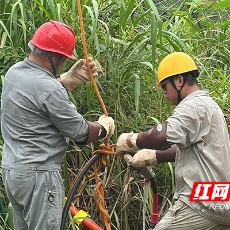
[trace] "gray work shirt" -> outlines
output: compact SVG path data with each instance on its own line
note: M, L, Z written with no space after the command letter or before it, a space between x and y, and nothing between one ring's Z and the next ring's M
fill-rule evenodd
M76 110L74 104L70 101L66 90L62 85L53 75L49 70L27 59L14 65L7 71L4 80L1 103L1 130L4 141L2 161L2 168L18 170L55 170L60 168L68 143L69 139L73 140L77 142L82 142L86 141L88 134L88 126L86 121Z
M173 115L167 119L167 127L166 138L169 143L177 144L178 145L175 162L175 175L176 185L175 198L183 201L206 218L217 223L230 225L230 202L219 202L195 201L191 202L189 201L194 182L230 182L230 147L228 130L224 116L221 109L213 99L209 95L208 91L200 90L191 94L181 101L179 105L175 109ZM223 206L216 206L217 208L210 207L210 204L218 204Z

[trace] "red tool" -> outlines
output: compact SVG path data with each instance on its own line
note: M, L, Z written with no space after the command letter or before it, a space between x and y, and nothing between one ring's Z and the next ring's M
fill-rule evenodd
M82 224L90 230L104 230L94 222L91 220L87 219L83 219ZM72 205L71 204L70 211L72 216L75 217L79 211L77 208Z

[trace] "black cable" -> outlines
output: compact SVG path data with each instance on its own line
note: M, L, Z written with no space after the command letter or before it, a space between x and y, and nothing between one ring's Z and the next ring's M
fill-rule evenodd
M104 155L102 154L95 154L87 163L83 168L76 179L70 191L65 204L62 214L62 218L60 230L64 230L65 224L69 209L71 205L72 200L74 196L75 195L79 185L87 172L98 159Z
M157 194L157 186L154 178L152 178L150 179L152 192L155 194Z
M66 220L69 210L72 201L74 196L75 195L79 185L87 172L98 159L104 155L102 154L95 154L86 164L80 172L73 185L69 193L62 213L62 218L60 230L64 230ZM154 178L152 177L153 178L149 179L151 183L151 188L154 194L157 194L157 186ZM150 229L154 229L155 225L156 224L150 223Z

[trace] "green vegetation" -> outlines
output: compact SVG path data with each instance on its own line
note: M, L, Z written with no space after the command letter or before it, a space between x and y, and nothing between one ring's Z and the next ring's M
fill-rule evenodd
M173 108L164 97L162 91L156 87L157 80L156 73L159 62L169 53L175 51L184 51L194 58L199 67L201 76L199 80L200 88L209 89L210 94L223 110L230 130L230 90L229 86L230 68L230 40L230 5L229 0L189 0L180 1L166 0L84 0L82 4L85 34L87 41L88 55L99 60L104 69L103 73L96 81L103 100L109 114L116 120L116 128L114 136L110 139L110 143L115 143L120 133L134 131L143 132L158 122L162 122L172 113ZM64 22L73 28L76 34L76 45L75 54L79 59L84 57L81 38L76 0L0 0L0 68L1 84L4 75L8 68L16 62L24 59L30 53L27 44L38 27L49 20L56 20ZM130 171L121 157L108 156L109 166L101 171L100 178L104 185L106 206L112 220L111 229L141 229L143 220L142 210L143 204L143 178L135 172ZM69 148L63 163L63 179L67 195L76 176L90 157L92 152L98 148L98 142L80 149L72 144ZM77 110L89 120L96 120L103 112L91 83L87 83L73 91L70 95L71 100L75 103ZM154 168L160 196L159 213L161 218L173 200L174 179L173 174L173 164L168 163ZM87 211L96 222L102 226L93 196L95 185L95 179L90 179L83 182L74 201L77 207ZM0 210L1 214L0 223L0 229L12 229L12 216L3 185L1 182ZM150 190L149 201L145 220L148 224L152 208ZM68 220L65 229L77 229L72 222ZM68 60L63 71L68 70L73 64L73 60ZM3 143L1 139L0 157Z

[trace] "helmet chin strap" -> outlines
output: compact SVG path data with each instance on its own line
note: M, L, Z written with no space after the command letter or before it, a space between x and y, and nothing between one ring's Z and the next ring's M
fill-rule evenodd
M57 65L55 66L52 59L51 52L46 52L48 59L53 69L53 75L56 76L57 67L58 67L63 57L63 55L61 55L59 61Z
M173 77L170 77L169 80L174 89L177 91L178 97L178 105L182 100L181 95L181 91L185 84L187 80L187 77L183 77L184 81L182 86L181 86L180 90L178 90L175 84Z

